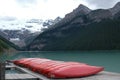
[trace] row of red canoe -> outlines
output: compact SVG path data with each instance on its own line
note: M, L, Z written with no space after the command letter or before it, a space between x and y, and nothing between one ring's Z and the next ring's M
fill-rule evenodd
M53 78L72 78L83 77L92 75L96 74L104 69L103 67L92 66L84 63L74 62L70 62L56 61L48 59L40 58L21 58L23 59L15 60L14 59L13 63L19 66L21 66L29 69L33 71L46 76L46 77Z

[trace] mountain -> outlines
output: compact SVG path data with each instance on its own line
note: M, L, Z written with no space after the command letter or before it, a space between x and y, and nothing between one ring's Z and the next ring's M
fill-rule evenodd
M7 39L8 40L9 40L8 33L7 35L4 31L0 30L0 35Z
M20 47L25 46L25 44L24 39L25 39L29 36L31 36L31 34L34 34L29 31L25 29L23 30L0 30L0 35L6 39L12 42ZM37 33L37 32L36 31L36 33Z
M33 32L32 34L29 30L25 29L23 30L2 30L2 32L3 32L8 35L6 36L10 39L7 39L20 47L22 47L26 45L24 41L24 40L30 36L32 36ZM6 37L4 36L0 34L1 36ZM37 33L36 31L34 34ZM39 34L39 33L38 32L38 34Z
M61 21L62 18L58 17L54 20L50 19L45 21L43 24L44 27L48 27L48 28L57 23L60 21Z
M59 22L52 26L53 27L43 32L39 35L27 46L26 47L27 50L65 50L115 50L115 49L119 50L120 48L120 11L120 5L119 7L120 2L113 7L114 8L107 9L103 9L91 10L83 5L81 5L72 12L68 14Z
M51 19L44 20L40 19L19 19L6 16L8 17L5 16L3 17L0 16L0 30L21 30L22 31L27 30L31 32L31 33L38 32L42 32L41 29L47 27L60 21L62 19L59 17L58 16L55 20ZM44 25L47 24L49 25Z
M109 9L113 15L114 15L119 12L120 12L120 2L118 2L113 8Z
M12 49L13 50L22 50L20 48L11 42L1 36L0 37L0 52L1 52Z
M50 28L50 26L60 21L61 19L62 18L58 17L54 20L50 19L44 21L41 19L35 19L23 20L19 20L15 18L10 17L6 17L4 18L0 18L0 23L1 21L0 26L0 35L8 40L12 42L20 47L22 47L26 45L32 41L32 39L33 39L39 34L45 30L49 28ZM29 41L25 41L29 39L30 39Z

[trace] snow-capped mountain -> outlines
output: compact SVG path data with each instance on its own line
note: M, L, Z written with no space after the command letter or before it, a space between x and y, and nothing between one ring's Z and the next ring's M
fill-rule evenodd
M20 31L28 30L33 33L36 32L41 32L42 28L44 28L54 24L60 21L61 19L62 18L58 17L54 20L50 19L46 20L38 19L28 19L30 20L26 19L20 19L14 18L14 19L11 17L0 17L0 30L22 30Z
M12 42L17 44L18 45L24 46L25 45L24 40L29 37L38 35L39 34L42 32L44 31L42 30L49 28L50 25L53 25L61 20L61 19L62 18L58 17L54 20L50 19L46 20L38 19L19 19L12 17L0 17L0 35L6 38L6 36L8 40L12 41Z

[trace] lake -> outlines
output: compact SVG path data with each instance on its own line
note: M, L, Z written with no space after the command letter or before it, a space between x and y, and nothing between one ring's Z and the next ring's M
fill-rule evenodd
M102 66L104 67L106 71L116 72L120 73L120 51L43 51L39 52L24 52L12 53L8 53L0 54L0 61L9 60L13 60L23 58L29 57L28 58L34 57L45 58L56 60L69 61L74 61L86 63L92 65L98 66Z

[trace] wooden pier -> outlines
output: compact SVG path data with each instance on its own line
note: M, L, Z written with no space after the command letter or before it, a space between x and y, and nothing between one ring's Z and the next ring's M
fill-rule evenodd
M25 68L14 65L15 64L11 64L7 66L6 65L6 69L8 69L12 70L13 69L18 70L22 72L24 73L22 73L18 74L20 73L9 74L5 74L5 79L3 78L4 79L0 79L1 80L120 80L120 74L119 73L115 73L103 71L98 74L91 76L80 78L76 78L62 79L50 79L42 75L31 71Z
M10 65L6 65L5 69L8 70L15 68L15 66Z
M58 79L59 80L120 80L120 74L119 73L115 73L103 71L104 72L101 72L98 74L92 76L80 78L76 78L68 79ZM56 80L56 79L52 79L52 80Z
M50 79L49 79L46 77L37 73L31 71L25 68L21 67L18 66L11 63L10 64L9 66L6 66L6 69L12 69L10 70L14 69L17 70L21 72L19 75L18 73L12 74L6 74L5 76L5 80L52 80Z
M5 80L37 80L38 78L29 74L20 74L14 73L16 74L6 74Z

